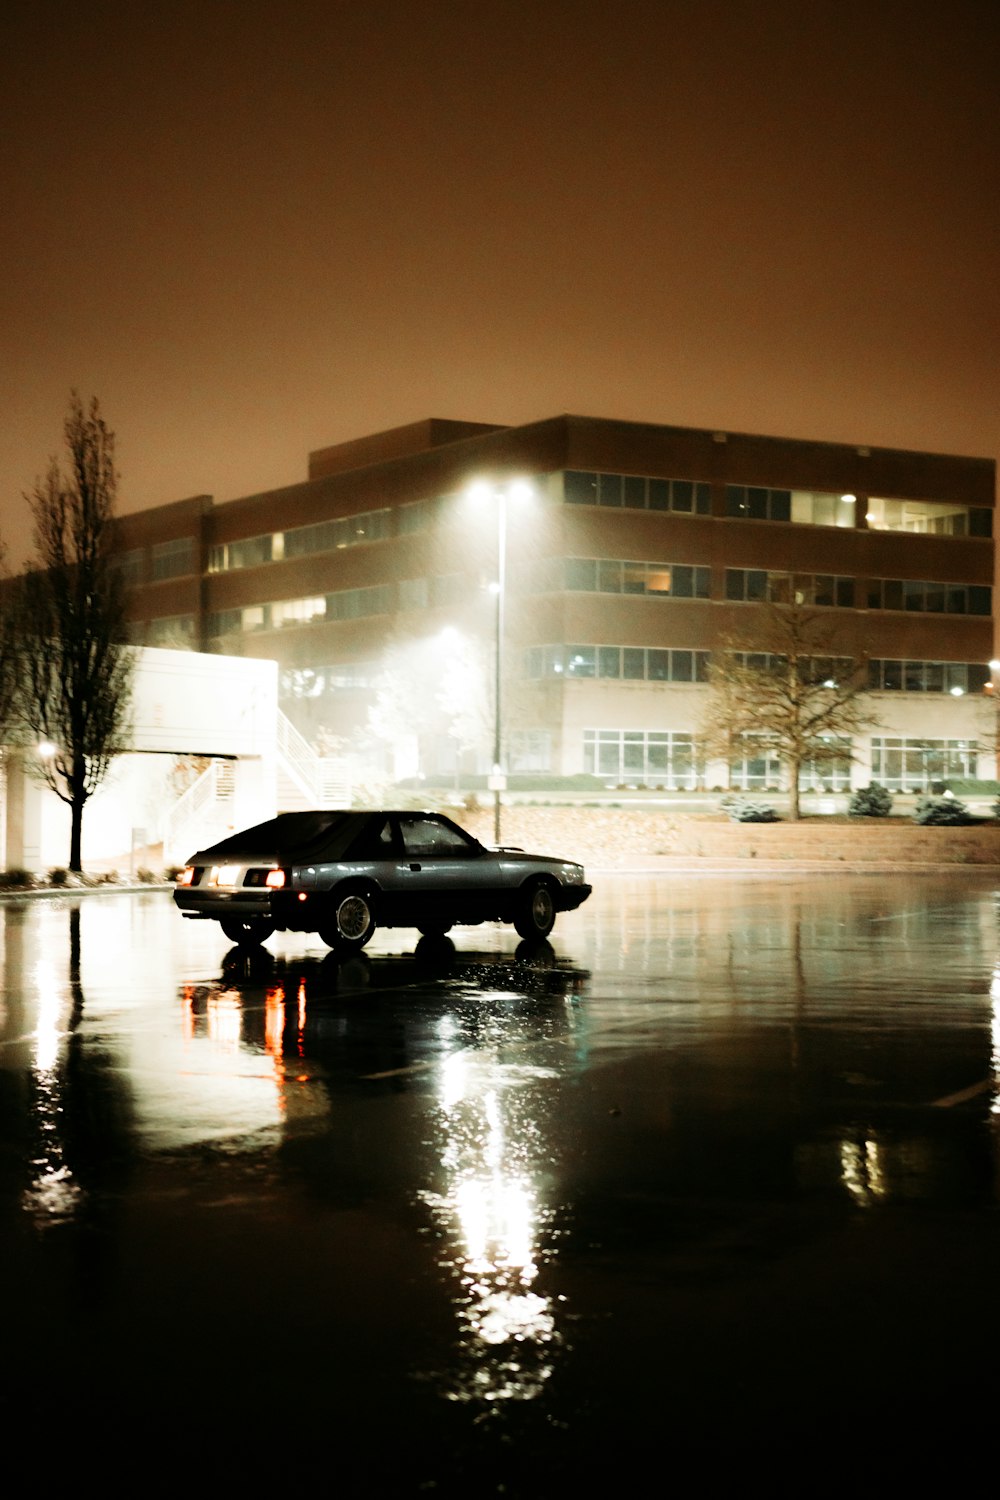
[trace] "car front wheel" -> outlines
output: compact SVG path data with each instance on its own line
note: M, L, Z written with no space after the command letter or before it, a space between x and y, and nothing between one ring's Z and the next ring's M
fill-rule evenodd
M319 936L329 947L342 951L357 951L365 946L375 931L376 923L370 895L364 891L355 890L333 894L329 918L319 930Z
M258 918L231 918L220 919L220 926L225 936L232 942L239 945L260 945L275 931L273 924Z
M526 887L520 896L519 903L514 915L513 924L518 934L526 940L540 940L546 938L552 930L556 914L555 900L552 889L547 883L537 882Z

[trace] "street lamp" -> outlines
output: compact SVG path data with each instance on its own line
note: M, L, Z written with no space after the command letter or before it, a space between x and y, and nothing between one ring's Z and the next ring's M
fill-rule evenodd
M525 480L512 480L505 486L481 480L470 486L469 494L473 500L484 503L492 500L496 504L497 524L497 578L491 589L496 599L495 620L494 729L492 770L487 785L494 793L494 843L499 845L501 836L501 794L506 788L506 776L503 765L502 724L502 687L506 594L507 509L508 501L526 498L533 493L531 485Z

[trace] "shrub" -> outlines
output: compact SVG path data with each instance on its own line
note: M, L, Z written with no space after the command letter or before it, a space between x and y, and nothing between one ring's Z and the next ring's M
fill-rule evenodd
M67 885L69 880L69 871L65 868L57 867L49 870L47 877L49 885L55 887L59 887Z
M893 794L885 787L878 783L871 783L868 787L860 788L854 792L849 802L848 813L850 817L886 817L890 815L893 801Z
M926 826L963 825L975 821L965 804L957 798L941 796L925 796L918 799L913 815L913 822Z
M779 815L771 805L755 801L733 801L726 808L727 814L731 821L742 823L772 823L780 821Z
M147 867L139 867L136 872L136 879L139 884L157 884L158 878L155 872Z
M0 889L32 889L35 882L31 873L21 868L13 868L0 873Z

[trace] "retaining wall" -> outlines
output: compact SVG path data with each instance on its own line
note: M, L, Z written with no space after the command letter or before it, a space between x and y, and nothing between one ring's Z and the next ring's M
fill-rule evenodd
M666 862L767 860L851 864L1000 865L1000 822L962 827L922 827L904 819L834 821L821 818L774 824L735 824L723 819L688 817L664 811L559 807L513 807L502 809L501 842L608 866L626 866L640 858L662 858ZM474 812L454 810L456 820L486 843L493 843L493 811L485 808Z

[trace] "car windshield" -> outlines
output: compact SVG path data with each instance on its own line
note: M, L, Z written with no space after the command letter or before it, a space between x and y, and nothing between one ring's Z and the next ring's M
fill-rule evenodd
M367 817L362 814L340 811L308 811L284 813L273 819L228 837L206 851L214 856L249 854L281 858L293 855L300 857L319 856L337 858L344 854L364 826Z

